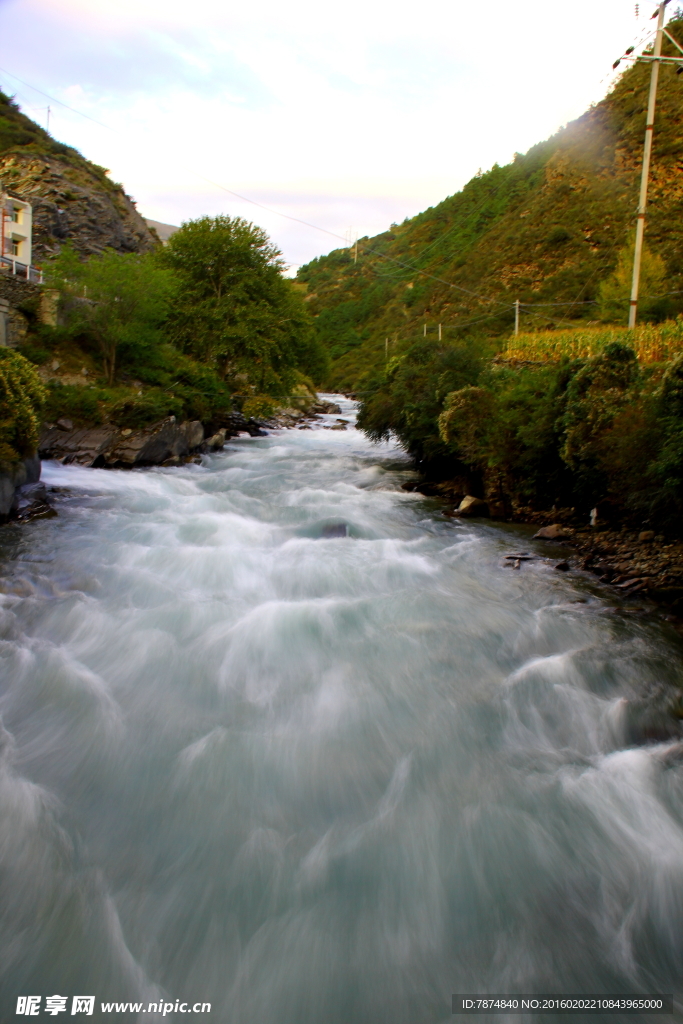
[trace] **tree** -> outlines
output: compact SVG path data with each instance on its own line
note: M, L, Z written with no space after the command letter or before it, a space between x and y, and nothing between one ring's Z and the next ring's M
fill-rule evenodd
M632 283L635 238L619 252L616 268L612 275L601 283L598 290L600 315L603 320L613 323L627 323ZM641 319L663 319L667 311L667 302L665 297L667 269L663 259L650 251L644 243L642 253L639 292L638 312Z
M88 334L98 347L108 384L114 383L118 362L123 359L141 360L162 341L161 327L168 314L170 301L175 289L173 275L168 269L160 267L151 255L120 254L110 249L86 262L80 262L73 248L66 246L49 268L48 281L60 291L68 329L73 333Z
M169 321L169 337L178 348L212 366L240 393L284 395L295 385L296 368L321 380L326 370L325 355L314 336L311 318L295 285L281 275L284 265L279 250L272 244L263 230L242 219L223 216L205 217L185 223L158 255L157 260L175 273L181 285Z

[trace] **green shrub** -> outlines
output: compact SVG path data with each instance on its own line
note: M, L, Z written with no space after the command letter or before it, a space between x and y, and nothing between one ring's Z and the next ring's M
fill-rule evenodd
M172 394L157 390L147 392L141 396L129 396L113 404L109 410L109 420L120 427L129 427L133 429L146 426L172 415L182 419L184 410L182 399Z
M60 384L51 380L48 385L44 411L45 418L49 421L53 422L61 418L68 418L78 426L99 425L103 419L100 403L106 396L98 389L75 385Z
M51 353L46 349L38 345L28 342L21 345L20 350L20 354L30 362L39 366L43 365L49 360Z
M0 465L10 466L35 453L39 434L39 416L45 397L45 390L34 368L23 356L8 348L0 348Z

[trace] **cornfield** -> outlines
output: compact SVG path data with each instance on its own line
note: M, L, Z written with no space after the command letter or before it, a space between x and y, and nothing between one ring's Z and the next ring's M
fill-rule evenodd
M674 321L667 321L660 324L644 324L632 329L617 327L580 328L575 330L541 331L534 333L522 333L509 339L500 357L507 361L550 362L559 361L563 358L586 358L596 355L612 342L617 341L633 348L639 361L643 363L667 362L683 352L683 316Z

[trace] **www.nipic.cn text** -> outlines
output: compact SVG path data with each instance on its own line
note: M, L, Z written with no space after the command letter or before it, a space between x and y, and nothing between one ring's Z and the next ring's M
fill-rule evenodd
M73 996L70 1001L68 996L56 995L45 997L44 1004L41 996L18 996L15 1015L38 1016L42 1013L53 1016L63 1013L78 1014L92 1015L95 1007L95 996ZM152 1002L145 1004L141 1002L100 1002L101 1013L151 1013L163 1016L174 1013L211 1013L211 1004L207 1002L190 1003L177 1000L175 1002L167 1001Z

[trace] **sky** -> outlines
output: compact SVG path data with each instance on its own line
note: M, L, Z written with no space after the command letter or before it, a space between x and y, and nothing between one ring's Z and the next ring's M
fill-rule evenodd
M301 0L250 0L0 0L0 89L14 95L26 114L45 126L49 104L51 134L107 168L135 199L143 216L174 225L205 214L242 216L266 228L294 273L299 265L357 238L378 233L457 192L479 170L506 163L575 118L605 94L615 77L610 67L624 49L655 29L654 2L625 0L391 0L345 0L344 5ZM270 209L264 210L230 194L227 189Z

